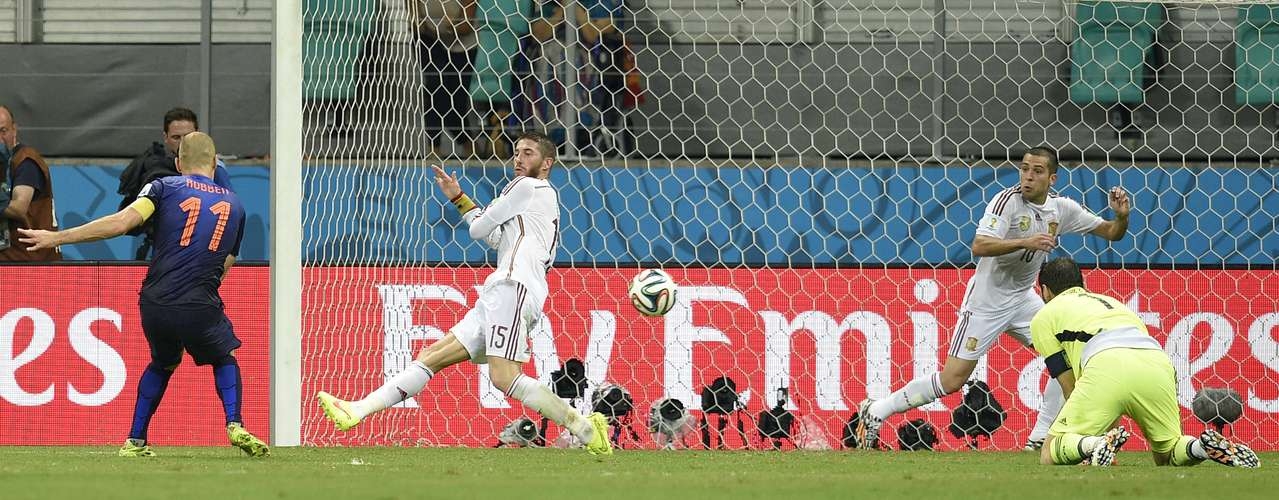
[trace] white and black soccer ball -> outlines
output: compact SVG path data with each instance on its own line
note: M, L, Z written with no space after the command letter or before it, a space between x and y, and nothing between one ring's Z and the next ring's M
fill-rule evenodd
M640 313L646 316L660 316L666 314L675 303L678 287L670 275L659 269L647 269L639 272L632 280L628 292L631 302Z

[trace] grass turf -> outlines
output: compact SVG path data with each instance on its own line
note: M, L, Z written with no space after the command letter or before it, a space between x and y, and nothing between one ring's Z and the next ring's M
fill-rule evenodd
M0 447L0 498L174 498L179 500L245 498L613 498L785 498L792 500L815 498L1005 498L1028 499L1120 497L1139 498L1273 498L1279 488L1279 453L1262 454L1263 468L1251 470L1231 469L1208 463L1192 468L1153 467L1147 453L1122 453L1118 465L1104 470L1077 466L1049 467L1037 465L1033 454L1012 452L946 453L624 451L600 460L577 450L525 449L371 448L279 448L267 459L251 459L230 448L157 448L158 458L118 458L113 447Z

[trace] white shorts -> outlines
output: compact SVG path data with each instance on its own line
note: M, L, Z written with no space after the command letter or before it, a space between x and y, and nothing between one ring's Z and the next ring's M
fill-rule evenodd
M528 333L541 315L541 301L528 295L526 286L512 281L502 281L482 290L475 305L450 331L468 352L472 361L478 364L485 364L489 355L523 363L530 359L530 347Z
M1041 298L1032 291L1014 306L1001 311L992 312L961 309L958 322L951 338L948 355L957 358L976 361L985 355L996 343L1001 333L1007 333L1024 346L1032 346L1030 324L1034 316L1044 305Z

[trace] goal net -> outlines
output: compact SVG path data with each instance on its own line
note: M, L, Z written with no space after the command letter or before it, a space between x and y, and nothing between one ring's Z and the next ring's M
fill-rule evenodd
M419 349L442 337L473 303L496 255L468 237L459 216L434 186L429 163L454 171L475 201L486 204L511 177L509 139L522 130L543 130L562 144L551 178L561 194L560 241L543 320L531 334L529 374L546 383L574 357L588 386L572 404L589 412L598 387L622 387L631 403L614 411L619 440L624 447L693 446L709 446L772 447L761 434L761 412L787 410L793 418L784 447L841 448L845 425L863 397L878 398L943 366L973 263L969 244L987 201L1015 182L1022 151L1041 144L1059 149L1063 162L1054 190L1108 219L1106 189L1122 185L1134 202L1129 233L1120 241L1064 235L1054 256L1069 255L1084 265L1089 288L1118 298L1138 312L1174 363L1185 432L1195 435L1207 425L1190 410L1204 387L1236 391L1206 413L1255 449L1279 449L1279 269L1275 102L1279 97L1279 4L1264 2L1064 2L1057 0L475 0L307 0L304 4L305 165L303 175L302 441L318 445L493 446L506 426L521 417L540 418L488 385L485 367L464 363L439 374L418 397L370 418L353 431L338 434L309 399L318 390L358 399L407 366ZM982 449L1018 449L1029 436L1047 377L1042 360L1010 338L1001 340L972 375L989 383L1007 416ZM630 277L647 266L665 268L681 285L675 309L660 319L639 316L625 296ZM920 417L936 427L941 449L964 449L971 441L946 432L963 397L956 394L889 420L882 436L895 446L898 426ZM733 379L733 398L711 391L720 377ZM544 442L555 446L560 431L551 425Z

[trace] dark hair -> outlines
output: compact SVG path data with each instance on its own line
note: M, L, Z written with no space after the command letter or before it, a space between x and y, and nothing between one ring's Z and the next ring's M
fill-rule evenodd
M182 107L175 107L164 114L163 130L167 133L171 123L175 121L188 121L192 123L196 130L200 130L197 116L192 110Z
M516 139L516 143L526 139L534 141L537 145L540 152L544 158L548 158L554 161L557 157L557 147L555 143L550 137L543 133L535 131L528 131L520 134Z
M1071 288L1084 286L1082 274L1078 264L1069 257L1059 257L1044 264L1039 274L1039 281L1041 285L1046 287L1055 294L1060 293Z
M1027 150L1024 155L1030 155L1044 157L1048 159L1048 168L1050 173L1053 174L1057 173L1059 166L1058 155L1055 149L1048 146L1039 146Z

